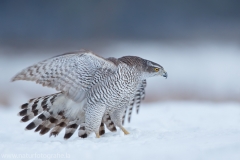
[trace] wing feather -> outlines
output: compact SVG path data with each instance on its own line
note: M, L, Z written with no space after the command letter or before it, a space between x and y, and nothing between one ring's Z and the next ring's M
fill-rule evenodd
M90 51L82 50L81 51L73 52L57 56L43 61L29 67L25 69L14 77L12 81L20 80L35 81L35 82L49 87L54 88L59 91L61 91L65 94L71 99L75 101L79 101L82 100L84 94L82 94L92 87L92 82L94 79L94 75L96 71L102 70L103 72L112 73L117 69L116 65L112 62L108 60L94 54Z
M146 79L144 79L140 84L138 89L135 94L133 99L129 102L129 107L128 105L125 109L125 112L124 112L122 120L122 124L124 124L125 119L127 112L128 109L128 122L132 121L131 120L132 112L134 105L136 106L136 110L138 114L140 106L141 105L141 101L143 101L145 97L145 90L147 83L146 84Z

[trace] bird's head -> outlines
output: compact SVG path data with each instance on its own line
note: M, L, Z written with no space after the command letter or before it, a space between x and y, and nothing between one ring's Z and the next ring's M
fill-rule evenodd
M146 77L161 76L165 77L166 79L168 76L168 74L167 73L162 66L154 62L148 60L144 60L143 70L145 78Z
M129 65L130 66L134 66L138 68L142 73L142 75L144 79L149 77L158 76L162 76L166 78L169 76L162 66L154 62L134 56L126 56L124 57L119 58L119 60Z

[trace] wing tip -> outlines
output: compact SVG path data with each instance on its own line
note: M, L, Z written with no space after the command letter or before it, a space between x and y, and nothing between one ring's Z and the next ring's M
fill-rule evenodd
M12 82L20 80L27 80L25 76L22 74L20 73L16 75L11 79L11 83Z
M11 79L11 83L12 82L19 80L21 80L17 77L19 76L15 76Z

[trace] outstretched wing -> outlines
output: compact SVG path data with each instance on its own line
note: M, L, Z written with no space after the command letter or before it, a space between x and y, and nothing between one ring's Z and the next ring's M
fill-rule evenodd
M102 78L101 73L103 72L107 74L113 73L117 69L116 65L112 62L108 60L96 55L89 51L81 50L82 51L73 52L54 57L38 63L27 68L15 76L12 80L14 81L19 80L23 80L34 81L45 86L51 87L57 90L62 92L71 99L75 101L82 101L85 91L89 89L94 84L93 80L95 81L97 80L93 78L97 76Z
M141 106L141 101L144 100L145 96L145 90L147 83L146 85L146 80L147 79L143 80L139 86L138 90L137 90L135 95L133 99L131 100L130 105L125 108L125 110L122 120L122 124L124 124L125 119L127 112L128 109L128 121L129 123L131 119L132 111L135 104L137 113L139 112L140 104Z

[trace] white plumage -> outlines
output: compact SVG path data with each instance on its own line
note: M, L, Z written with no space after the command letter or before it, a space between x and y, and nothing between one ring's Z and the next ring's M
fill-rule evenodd
M22 111L18 114L23 116L22 121L25 122L37 116L34 121L25 128L29 130L36 128L35 131L40 131L40 134L44 134L51 130L50 135L57 135L63 128L67 128L64 138L70 138L79 126L79 136L84 138L94 131L97 137L105 133L104 123L110 131L116 131L116 126L122 129L125 134L129 134L122 125L125 117L126 111L129 105L129 122L131 116L132 106L136 103L138 113L141 100L145 97L146 78L161 75L167 78L167 74L164 70L163 67L153 62L134 56L126 56L118 59L114 58L105 59L92 53L91 51L81 50L83 51L73 52L54 57L36 64L25 69L14 77L12 81L23 80L34 81L45 86L54 88L60 92L55 94L30 100L29 103L21 105Z

